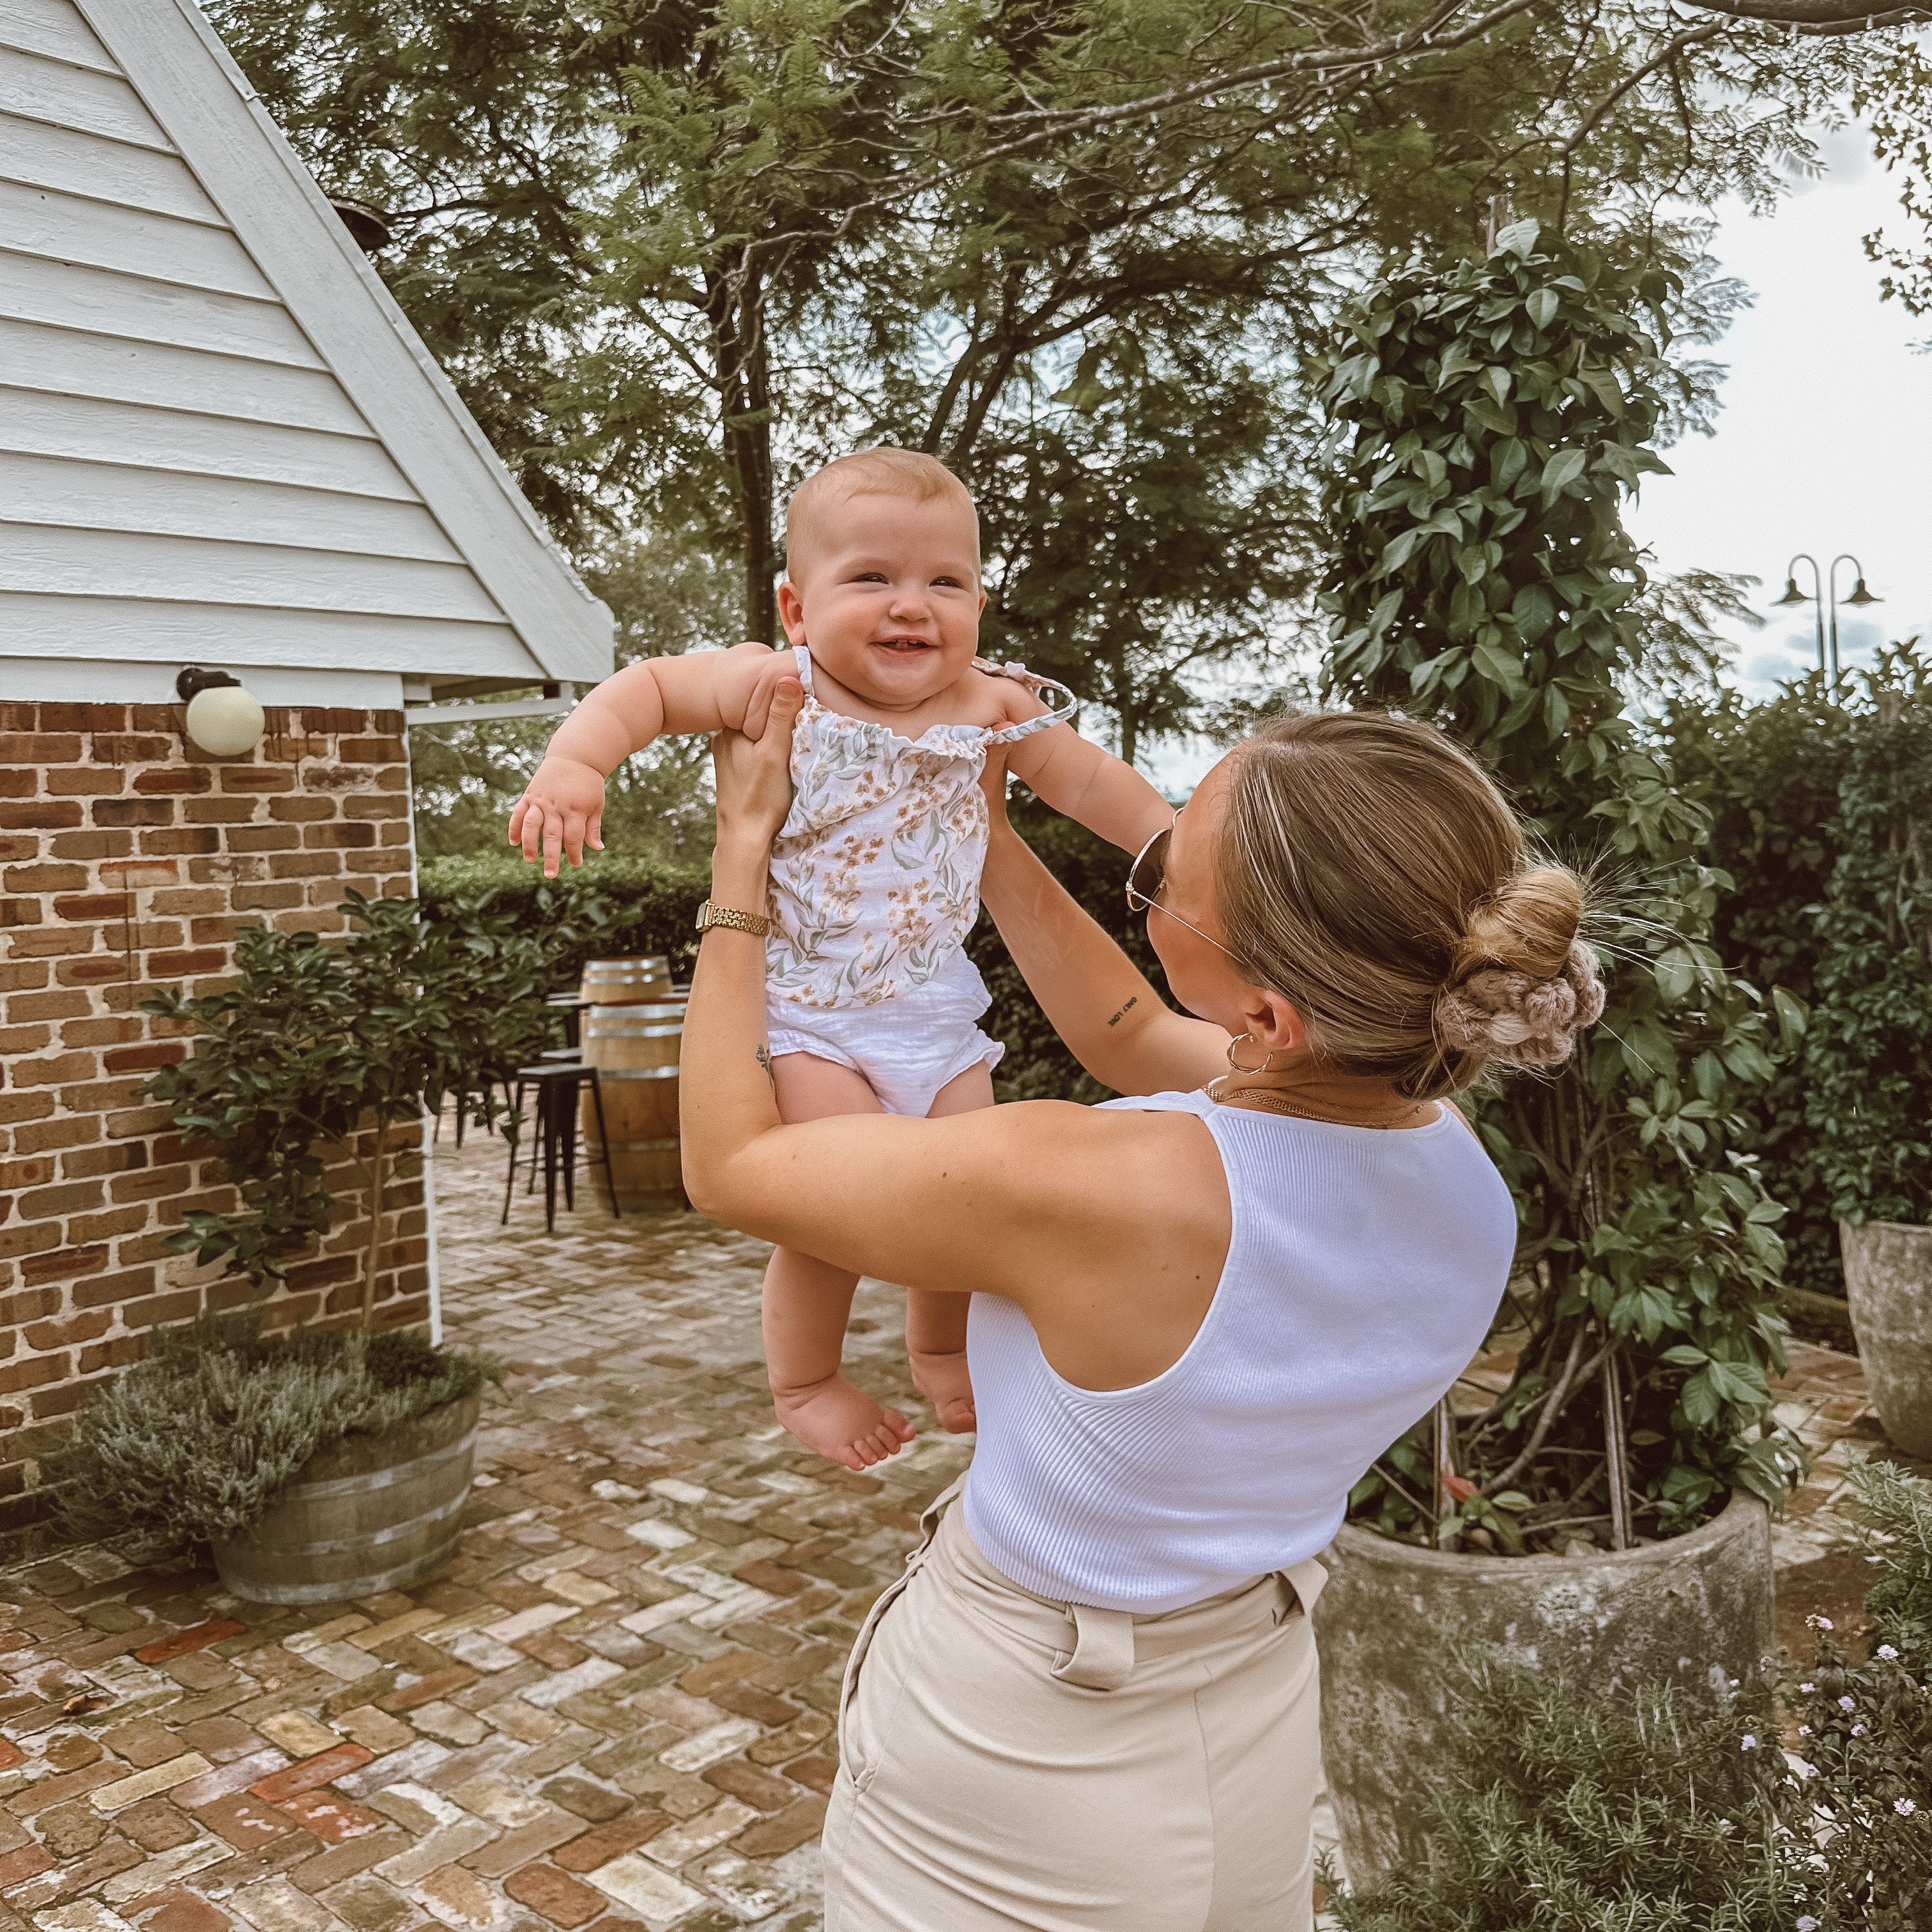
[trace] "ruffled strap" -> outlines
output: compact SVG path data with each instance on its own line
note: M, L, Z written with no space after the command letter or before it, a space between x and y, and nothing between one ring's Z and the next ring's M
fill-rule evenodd
M814 696L812 678L812 662L808 646L799 645L793 647L796 669L804 692L808 698Z
M1010 744L1044 728L1070 721L1078 711L1078 700L1067 688L1057 682L1031 673L1021 663L996 665L982 660L976 660L975 668L986 674L1009 677L1041 697L1049 706L1048 710L1034 718L988 732L986 742L988 745ZM1056 704L1048 692L1058 692L1064 702Z

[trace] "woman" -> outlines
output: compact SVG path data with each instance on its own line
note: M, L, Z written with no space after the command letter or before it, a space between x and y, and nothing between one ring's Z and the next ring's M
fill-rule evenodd
M1577 940L1583 892L1570 873L1526 865L1521 827L1480 767L1428 728L1364 713L1283 718L1224 758L1137 862L1129 884L1184 1013L1174 1012L994 814L984 901L1048 1017L1094 1077L1128 1097L1100 1108L1036 1102L940 1120L857 1115L782 1126L764 1070L763 942L730 928L705 933L683 1045L684 1165L694 1203L727 1223L867 1275L972 1296L968 1348L980 1434L962 1503L935 1502L906 1576L880 1598L854 1647L841 1712L841 1768L826 1826L827 1932L1298 1932L1311 1924L1311 1810L1318 1772L1317 1668L1309 1618L1348 1490L1390 1441L1429 1411L1480 1345L1505 1284L1516 1224L1507 1190L1448 1096L1491 1064L1554 1064L1601 1009L1594 958ZM753 915L765 903L766 849L785 812L791 683L759 744L720 740L713 904Z

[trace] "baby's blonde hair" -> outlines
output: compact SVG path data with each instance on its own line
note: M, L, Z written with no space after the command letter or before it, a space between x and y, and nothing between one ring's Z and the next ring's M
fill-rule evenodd
M853 496L864 494L886 494L922 502L950 498L962 505L974 520L975 563L979 560L976 508L963 482L938 459L917 452L880 446L836 458L806 478L789 500L785 536L788 573L796 584L800 556L825 540L825 531L836 508Z

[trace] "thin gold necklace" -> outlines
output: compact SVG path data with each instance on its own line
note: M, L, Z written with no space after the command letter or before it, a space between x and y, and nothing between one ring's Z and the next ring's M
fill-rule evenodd
M1227 1105L1240 1100L1292 1118L1306 1119L1321 1124L1346 1125L1382 1130L1393 1130L1394 1121L1344 1120L1333 1114L1296 1107L1269 1089L1244 1088L1217 1092L1218 1081L1207 1088L1209 1097L1218 1104Z

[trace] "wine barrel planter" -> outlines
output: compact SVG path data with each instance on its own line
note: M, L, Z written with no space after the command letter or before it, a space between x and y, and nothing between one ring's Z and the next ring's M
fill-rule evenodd
M579 995L584 1000L606 1006L646 1002L668 996L672 988L668 959L664 956L639 956L590 961L585 964Z
M1637 1683L1670 1682L1687 1706L1708 1709L1732 1678L1748 1683L1774 1650L1773 1580L1768 1512L1759 1499L1737 1490L1718 1516L1690 1533L1653 1544L1586 1557L1495 1557L1424 1549L1346 1524L1327 1553L1331 1570L1313 1618L1321 1661L1323 1751L1346 1871L1353 1882L1428 1856L1424 1804L1443 1785L1445 1700L1430 1668L1441 1636L1452 1625L1521 1664L1562 1671L1580 1696L1593 1702L1618 1699Z
M1932 1458L1932 1226L1882 1222L1839 1222L1839 1232L1852 1327L1881 1424L1891 1442L1914 1458Z
M646 1002L592 1007L584 1016L582 1038L584 1064L597 1070L613 1182L621 1204L627 1209L680 1208L689 1204L682 1182L679 1125L679 1060L686 1010L684 996L670 996ZM586 1093L580 1125L592 1162L604 1156L597 1120Z
M232 1541L214 1544L215 1564L228 1591L247 1600L284 1604L335 1602L372 1595L416 1580L443 1564L454 1552L470 1485L481 1394L443 1404L380 1436L354 1435L316 1453L250 1531Z

